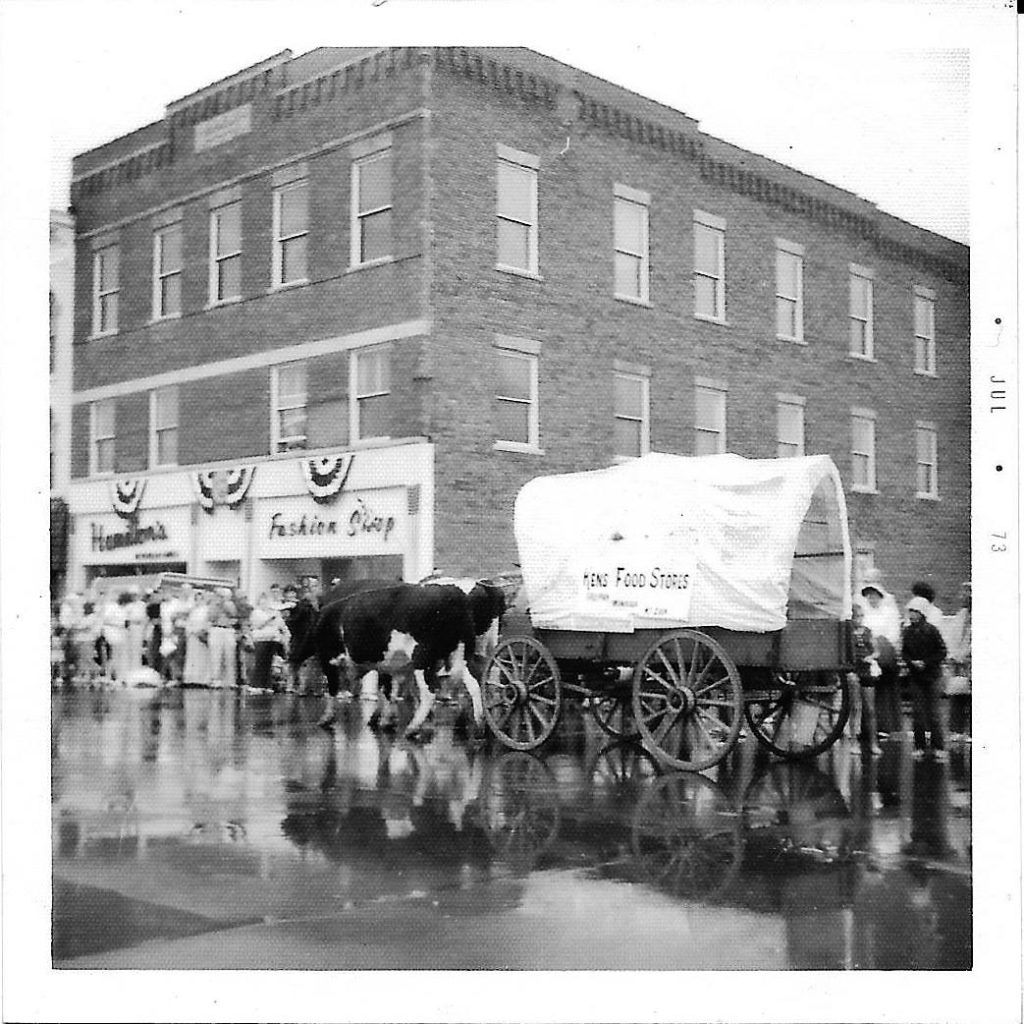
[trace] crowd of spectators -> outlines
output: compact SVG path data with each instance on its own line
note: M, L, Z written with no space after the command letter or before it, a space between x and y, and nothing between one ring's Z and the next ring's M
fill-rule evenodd
M137 586L88 594L70 593L54 608L51 635L51 679L57 684L94 686L178 685L214 688L248 688L307 693L317 693L323 683L314 665L301 670L287 661L295 618L318 613L321 583L317 577L305 577L290 585L273 584L252 603L241 588L206 588L184 583L179 587L146 592Z

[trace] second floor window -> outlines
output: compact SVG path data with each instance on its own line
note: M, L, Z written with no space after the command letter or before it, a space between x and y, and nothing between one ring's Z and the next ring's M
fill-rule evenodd
M274 368L272 375L272 447L274 452L280 452L305 448L307 436L307 367L305 363L293 363Z
M917 498L938 498L937 458L937 430L933 424L918 423L916 428Z
M111 245L95 251L93 269L93 336L115 333L118 329L119 269L119 245Z
M213 305L241 298L242 233L241 228L241 202L234 202L210 211L210 266L209 303Z
M851 450L852 472L852 490L872 492L876 490L875 441L875 416L869 411L854 411L852 418L852 437Z
M177 385L151 391L150 418L151 427L150 444L150 465L154 467L170 465L176 465L178 461L178 426L179 414Z
M116 435L115 428L116 406L114 399L93 402L91 406L92 460L92 473L113 473L115 468L115 455Z
M496 409L496 437L500 446L522 449L537 449L539 445L538 390L538 356L506 349L497 349L495 353L497 361L497 378L495 387Z
M693 269L694 301L694 315L700 318L721 321L725 320L725 289L724 272L725 220L695 210L693 227L694 237L694 265Z
M698 384L696 390L694 451L697 456L725 453L726 449L726 407L727 393L724 387Z
M303 179L280 187L274 191L274 230L273 283L275 287L304 282L308 279L307 269L308 213L308 181Z
M153 265L153 319L162 319L180 316L182 310L181 301L182 271L182 224L178 222L154 232Z
M385 149L353 162L352 188L352 232L351 265L356 266L392 256L392 171L391 149Z
M536 275L538 272L538 170L532 157L500 147L499 153L506 153L497 160L498 267Z
M645 302L649 301L649 198L643 193L617 185L615 189L614 208L614 293L616 297Z
M915 369L918 373L936 374L935 327L935 302L933 294L922 289L916 292L914 298L915 341Z
M378 437L387 437L390 432L389 413L390 391L390 351L386 346L352 353L352 407L351 437L353 442Z
M614 453L617 458L636 457L646 454L649 449L649 380L644 376L616 372L613 379L614 393Z
M802 248L790 243L778 242L776 250L776 325L777 337L784 340L803 341L803 261Z
M804 456L804 402L796 396L779 396L777 403L777 455L780 458Z
M873 282L869 272L859 268L851 268L849 285L850 291L850 355L868 359L874 359L873 344Z

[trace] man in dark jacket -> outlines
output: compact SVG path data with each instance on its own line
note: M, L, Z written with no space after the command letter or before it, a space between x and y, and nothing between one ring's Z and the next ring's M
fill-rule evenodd
M914 596L907 606L909 624L904 631L902 641L902 653L910 674L913 703L913 726L915 754L926 749L926 731L931 733L931 746L938 761L947 759L940 707L941 668L947 653L945 643L939 630L926 620L929 602L921 596Z

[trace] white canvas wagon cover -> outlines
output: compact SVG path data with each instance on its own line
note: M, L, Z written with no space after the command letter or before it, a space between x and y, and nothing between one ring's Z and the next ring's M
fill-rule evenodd
M782 629L788 618L849 618L851 613L851 553L844 495L838 471L829 456L755 460L731 454L697 457L653 453L606 469L534 478L521 489L515 504L514 528L533 625L539 628L617 632L676 626L718 626L742 631L765 632Z

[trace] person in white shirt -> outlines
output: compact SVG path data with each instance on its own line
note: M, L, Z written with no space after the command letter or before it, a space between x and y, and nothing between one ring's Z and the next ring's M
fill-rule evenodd
M899 733L903 729L898 661L901 633L901 618L899 609L894 597L883 588L880 582L871 582L862 587L863 624L871 631L874 649L874 656L881 671L875 685L875 699L878 735L883 738L893 733Z

